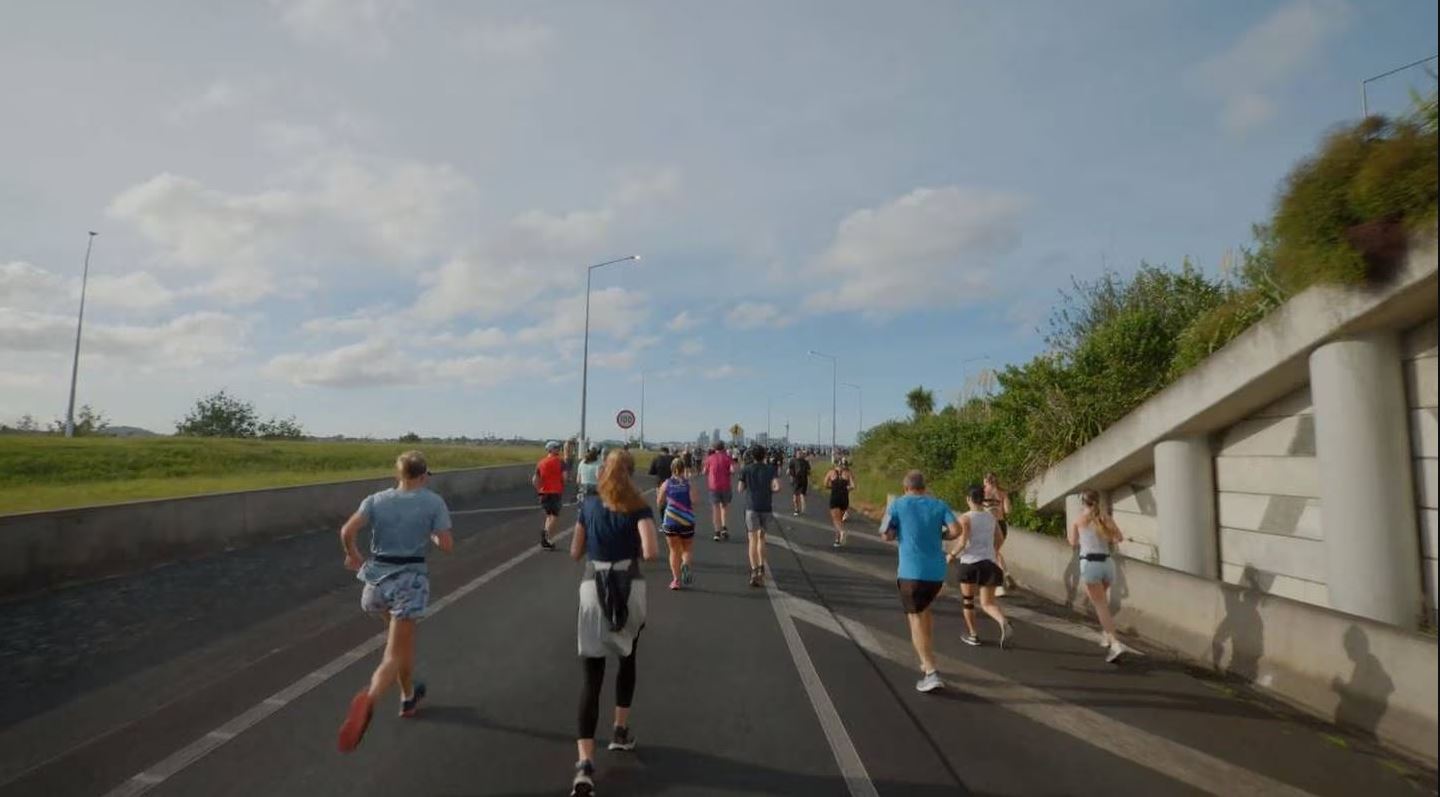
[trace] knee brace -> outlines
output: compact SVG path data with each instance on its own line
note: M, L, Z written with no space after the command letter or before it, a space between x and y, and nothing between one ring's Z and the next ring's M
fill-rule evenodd
M962 596L962 606L964 610L973 611L975 607L975 602L973 596Z

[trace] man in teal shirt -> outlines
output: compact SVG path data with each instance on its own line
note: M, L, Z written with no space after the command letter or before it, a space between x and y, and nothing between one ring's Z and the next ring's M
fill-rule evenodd
M944 502L927 494L924 477L920 471L912 470L903 478L904 494L890 503L881 524L884 539L898 542L899 556L897 583L909 626L912 642L920 661L923 677L915 684L918 691L931 692L944 687L935 666L933 655L933 619L931 605L943 587L947 569L942 541L956 539L961 533L956 516Z

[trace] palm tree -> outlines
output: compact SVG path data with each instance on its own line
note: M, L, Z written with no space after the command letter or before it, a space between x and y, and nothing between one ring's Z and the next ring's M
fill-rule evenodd
M916 419L932 414L934 410L934 394L922 386L918 386L907 393L906 398L906 403Z
M729 429L732 441L741 441L743 438L743 429L738 423L732 425Z

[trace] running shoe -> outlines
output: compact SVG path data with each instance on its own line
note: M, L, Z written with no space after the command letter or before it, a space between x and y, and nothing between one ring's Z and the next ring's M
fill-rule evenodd
M680 580L682 585L687 587L693 585L694 580L692 570L689 564L682 564L681 571L681 576Z
M362 690L353 697L344 721L339 729L337 747L340 752L351 752L357 748L367 729L373 713L373 701L366 690Z
M675 591L680 589L681 585L678 579L672 579L669 586L669 590Z
M925 674L917 683L915 687L918 692L928 693L944 688L944 684L937 672L933 671Z
M1002 582L1002 585L997 586L995 590L995 597L1002 597L1006 596L1007 592L1005 587Z
M713 534L712 540L717 542L722 541L722 533L718 530Z
M730 533L728 532L728 528L722 528L721 533L722 538L726 541L728 541L730 537Z
M611 740L607 748L612 751L633 751L636 746L636 741L628 726L616 726L613 728Z
M548 537L543 534L541 534L540 547L545 550L554 550L556 546Z
M761 571L757 568L752 569L749 581L749 586L754 587L760 587L762 584L762 580Z
M1014 631L1013 625L1007 621L1002 625L999 646L1002 650L1006 649L1013 643Z
M416 681L413 686L413 693L410 699L406 700L402 698L399 716L402 718L414 718L418 712L418 705L427 694L426 685L422 682Z
M591 761L587 760L577 761L571 792L572 797L591 797L594 793L594 786L593 781L594 767Z
M1109 663L1115 663L1124 655L1133 651L1122 643L1117 640L1112 640L1105 660Z
M1109 633L1102 630L1099 635L1098 639L1098 643L1100 647L1108 649L1113 641Z
M795 518L800 516L800 512L798 511L793 511L792 514Z
M975 646L980 646L981 642L977 635L970 633L966 633L961 635L961 641L968 645Z
M838 538L832 541L832 547L837 549L842 546L842 542Z

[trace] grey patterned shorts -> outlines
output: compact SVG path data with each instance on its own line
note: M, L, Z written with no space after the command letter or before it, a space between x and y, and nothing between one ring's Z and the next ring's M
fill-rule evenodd
M406 571L389 576L374 584L366 584L362 592L361 607L366 613L381 614L387 613L398 619L413 619L422 616L428 604L430 590L428 574Z

